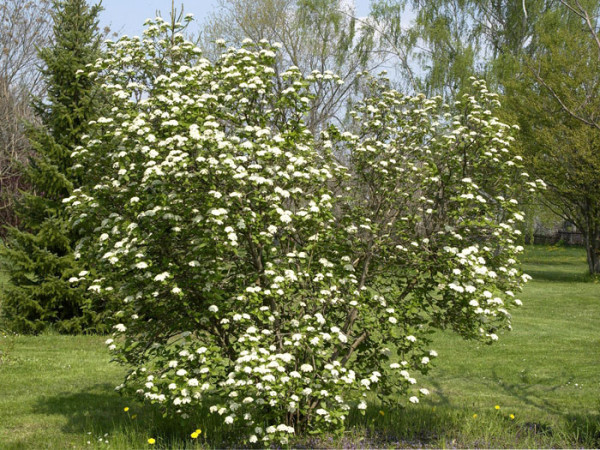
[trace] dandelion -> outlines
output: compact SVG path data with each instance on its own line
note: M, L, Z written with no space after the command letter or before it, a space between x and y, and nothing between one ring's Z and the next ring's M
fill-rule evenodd
M497 410L500 410L500 406L499 405L495 405L495 407L493 407Z
M381 416L384 416L385 414L383 410L380 410L379 413Z
M477 418L479 416L476 414L477 413L473 414L473 418Z
M129 407L124 407L124 411L127 412L129 411Z
M156 441L154 438L149 438L148 440L148 444L153 445L157 442Z
M515 415L514 414L510 414L509 416L511 420L514 420L515 419Z

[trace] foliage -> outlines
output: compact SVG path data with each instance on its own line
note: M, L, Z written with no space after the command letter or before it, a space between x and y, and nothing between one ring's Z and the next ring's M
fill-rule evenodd
M99 37L97 23L100 6L89 7L84 0L67 0L53 2L53 16L54 26L53 45L40 49L40 57L45 65L41 72L48 89L45 98L36 100L35 109L43 125L29 129L29 138L35 153L26 169L25 176L31 189L23 195L17 207L22 229L9 228L6 245L1 254L3 266L11 281L3 287L2 313L9 327L19 332L39 332L52 325L60 332L73 333L81 332L94 326L95 312L85 308L89 298L83 289L72 286L69 278L85 269L73 257L72 244L76 237L67 222L62 201L80 181L68 171L71 165L70 152L79 142L89 120L99 111L99 100L92 79L76 76L76 70L82 70L99 56Z
M438 98L407 97L390 88L385 80L371 79L369 96L353 112L355 135L332 126L317 136L303 122L311 108L310 87L318 75L303 76L296 66L277 74L275 44L247 41L241 49L229 48L212 64L180 32L159 19L149 22L143 38L125 38L109 44L107 57L96 64L87 76L99 78L112 98L112 113L97 119L83 145L72 154L82 179L90 181L65 201L82 236L80 255L97 269L97 276L89 276L89 287L100 299L117 298L114 337L106 341L117 360L133 367L121 389L163 406L166 414L187 417L202 404L233 429L242 430L249 443L287 442L291 433L341 431L353 405L364 412L371 390L395 405L400 396L415 404L428 389L416 387L415 373L426 372L436 352L428 348L428 335L435 328L452 328L463 336L493 342L499 330L510 327L509 309L521 302L514 297L527 277L516 268L516 222L523 219L513 194L521 186L536 189L510 151L511 128L492 115L499 102L481 81L473 81L473 91L451 107ZM332 83L342 83L335 75L321 75Z
M340 0L220 0L218 13L212 15L203 28L203 46L210 60L218 56L221 49L214 42L224 40L229 44L238 46L247 38L257 41L265 39L271 42L279 42L283 45L278 53L277 70L282 72L291 65L297 66L303 75L307 76L314 71L318 75L310 87L311 93L315 95L310 112L305 119L308 127L312 131L319 130L330 121L344 121L347 101L352 98L361 72L367 68L374 69L379 62L369 39L358 39L360 32L360 24L354 17L353 9L345 2ZM345 82L338 84L328 82L328 78L322 76L330 71L335 73Z
M524 3L507 0L492 1L481 0L379 0L372 3L371 17L381 35L379 46L395 55L413 80L412 88L432 94L441 94L448 98L455 98L470 85L469 78L474 75L485 79L491 87L503 87L503 82L520 74L519 65L514 57L526 48L535 34L535 23L548 7L548 2L543 0ZM406 23L405 16L411 12L415 15L414 21Z
M599 97L598 57L600 50L599 30L597 18L600 6L597 0L537 0L528 2L476 0L384 0L373 3L373 18L385 32L382 44L385 48L400 49L398 56L405 66L407 59L419 64L420 76L416 78L416 88L454 98L464 90L471 75L481 76L504 94L505 113L519 123L523 131L517 135L528 171L548 183L544 202L564 219L576 224L585 237L590 273L600 273L600 214L598 198L600 180L598 176ZM416 11L416 20L407 30L399 25L403 12L411 7Z
M522 150L531 171L544 179L548 186L545 198L552 209L565 220L573 222L585 237L588 257L588 267L591 274L600 273L600 152L600 132L598 116L600 109L600 73L598 69L598 57L600 49L583 26L581 20L564 7L546 12L536 25L536 37L528 54L520 58L525 69L518 82L506 82L508 99L506 103L517 118L522 130L521 134Z

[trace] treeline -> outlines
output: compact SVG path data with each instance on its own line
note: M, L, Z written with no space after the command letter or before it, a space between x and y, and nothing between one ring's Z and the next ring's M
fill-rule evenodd
M597 0L383 0L372 2L370 16L357 18L353 9L342 0L220 0L217 11L202 24L194 36L209 59L218 56L220 44L239 46L247 38L281 43L277 66L280 72L293 65L305 75L317 70L322 74L310 88L315 103L304 119L311 132L323 129L330 123L350 123L346 113L369 89L361 74L392 67L392 79L399 91L409 94L441 95L448 104L460 99L472 75L485 79L490 88L500 93L505 121L520 124L517 145L532 180L543 179L547 185L543 203L562 218L576 224L585 238L590 273L600 273L600 43L598 23L600 4ZM102 39L106 32L98 25L99 6L90 6L83 0L38 1L0 0L0 219L5 246L1 252L2 268L11 278L1 295L3 319L18 331L39 332L50 324L63 332L101 331L102 305L91 305L84 291L68 282L84 270L73 255L78 237L72 232L61 202L81 183L71 170L71 151L79 144L89 121L100 115L104 104L92 79L79 74L102 54ZM338 75L345 83L331 83L328 70ZM172 10L172 24L178 20L178 12Z

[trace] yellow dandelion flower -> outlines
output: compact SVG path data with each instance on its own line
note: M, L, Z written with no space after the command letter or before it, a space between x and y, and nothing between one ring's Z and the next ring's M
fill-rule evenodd
M381 416L384 416L385 414L383 410L380 410L379 413Z
M197 432L193 432L192 434L191 432L191 437L192 439L196 439L198 437L198 433Z
M154 438L149 438L148 440L148 444L153 445L154 445L156 441L155 440Z
M137 417L136 413L135 415L134 413L131 417L131 419L136 419Z
M515 419L515 415L514 414L510 414L509 416L511 420L514 420Z
M202 429L196 429L195 432L199 435L200 435L202 431L200 430Z
M500 406L499 405L495 405L495 409L498 410L500 410Z
M473 418L477 418L479 416L476 414L477 413L473 414Z
M124 411L127 412L129 411L129 407L124 407Z

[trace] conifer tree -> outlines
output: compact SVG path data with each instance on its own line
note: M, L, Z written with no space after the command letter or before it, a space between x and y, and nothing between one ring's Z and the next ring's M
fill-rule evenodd
M85 0L54 0L53 5L53 44L40 50L40 57L43 62L42 77L47 86L46 97L34 100L34 107L41 120L42 126L29 128L29 136L35 155L30 161L25 174L31 188L23 194L17 211L20 219L20 228L9 228L6 246L0 253L1 262L10 278L1 295L2 316L7 326L18 332L37 333L50 326L62 333L77 333L96 328L97 317L90 307L86 292L72 285L69 279L85 270L75 258L73 249L75 237L68 223L62 202L79 183L70 170L72 150L79 144L89 122L97 115L101 105L93 79L87 76L81 76L82 71L100 56L101 37L98 27L98 15L101 10L100 5L89 6Z

